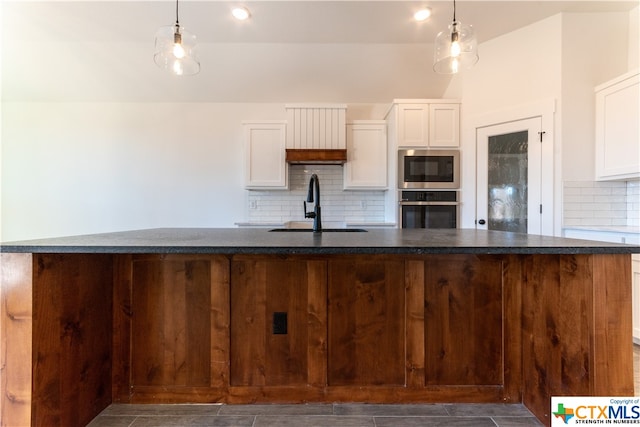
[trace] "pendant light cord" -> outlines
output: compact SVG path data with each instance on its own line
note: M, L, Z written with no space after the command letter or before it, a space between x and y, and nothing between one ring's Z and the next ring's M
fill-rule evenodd
M176 25L179 26L179 13L178 4L178 0L176 0ZM455 11L454 14L455 16ZM455 1L454 2L455 4Z
M453 0L453 21L455 24L456 20L456 4L455 0Z

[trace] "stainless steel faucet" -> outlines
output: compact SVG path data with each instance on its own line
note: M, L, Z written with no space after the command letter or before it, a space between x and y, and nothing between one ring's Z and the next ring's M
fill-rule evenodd
M313 218L313 232L322 232L321 214L320 197L320 193L319 180L317 174L312 174L309 183L307 199L304 203L304 208L305 218ZM315 199L313 212L308 212L306 204L308 202L313 203Z

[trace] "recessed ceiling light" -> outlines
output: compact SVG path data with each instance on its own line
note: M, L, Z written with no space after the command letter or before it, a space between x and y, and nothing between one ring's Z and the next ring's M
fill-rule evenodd
M431 9L429 8L424 8L414 13L414 19L417 21L423 21L427 19L431 16Z
M237 7L233 9L232 10L232 15L238 20L245 20L249 18L250 17L250 13L248 9L244 7Z

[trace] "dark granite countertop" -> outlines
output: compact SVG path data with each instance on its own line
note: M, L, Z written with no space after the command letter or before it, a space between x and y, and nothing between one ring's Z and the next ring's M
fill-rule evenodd
M310 232L270 232L266 229L220 228L162 228L2 243L0 252L39 253L138 253L187 254L574 254L609 253L613 254L640 253L640 246L609 243L565 238L469 229L439 230L415 229L408 230L390 229L371 229L366 232L325 232L318 234Z

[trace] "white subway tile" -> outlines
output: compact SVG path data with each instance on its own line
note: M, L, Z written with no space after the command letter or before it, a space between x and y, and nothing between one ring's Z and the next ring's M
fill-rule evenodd
M565 181L564 184L565 187L574 188L585 188L594 187L595 183L596 182L590 181Z
M583 225L582 223L582 219L580 218L569 218L565 217L563 223L563 224L565 227L570 226L579 226Z
M581 194L581 190L580 188L572 187L567 187L565 186L563 190L563 195L564 197Z
M564 199L565 203L586 203L595 201L593 195L575 194L577 195L574 195L564 196Z
M609 218L594 218L589 220L589 221L585 223L583 221L583 225L594 226L609 226L613 225L611 219Z
M589 210L588 211L582 210L574 210L570 211L565 211L564 214L564 218L580 219L587 218L592 218L593 216L593 211Z
M343 222L348 218L352 221L367 219L371 221L384 221L385 215L384 191L343 191L343 171L341 167L335 166L319 166L307 167L300 165L291 165L289 171L289 179L290 187L289 191L251 191L249 197L249 203L255 201L256 209L249 209L249 220L254 221L280 221L299 220L303 217L302 202L307 198L308 182L312 173L316 173L319 178L321 193L321 201L323 220ZM361 201L365 201L366 209L361 208Z

